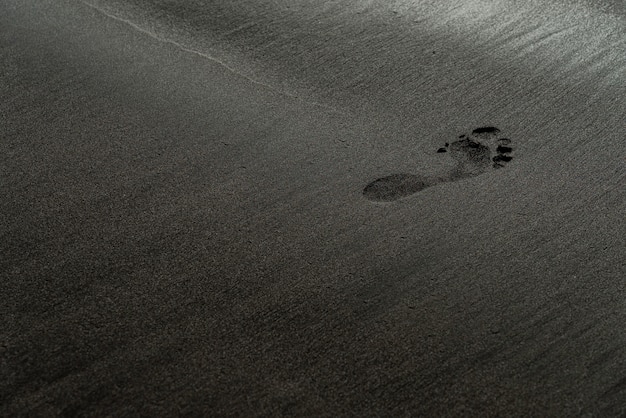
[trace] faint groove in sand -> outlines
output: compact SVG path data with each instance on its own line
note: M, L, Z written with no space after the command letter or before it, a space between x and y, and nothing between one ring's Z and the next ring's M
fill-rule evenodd
M175 41L161 37L143 28L130 20L111 14L99 6L92 4L84 0L80 0L82 3L109 18L126 24L135 30L148 36L160 42L170 44L185 52L195 54L219 65L233 74L242 78L253 84L258 85L284 96L315 106L324 108L345 116L351 116L348 113L331 106L317 102L307 100L279 89L269 84L264 83L238 71L219 59L207 54L187 47Z

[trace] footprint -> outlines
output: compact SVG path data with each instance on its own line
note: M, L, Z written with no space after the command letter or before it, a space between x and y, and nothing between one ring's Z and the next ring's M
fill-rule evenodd
M513 149L510 145L511 140L502 136L498 128L488 126L474 129L469 135L460 135L456 141L448 143L438 149L436 153L449 153L456 162L455 168L439 177L427 177L404 173L394 174L374 180L364 188L363 195L369 200L387 202L396 200L416 193L430 186L476 176L493 169L498 169L503 167L511 161Z

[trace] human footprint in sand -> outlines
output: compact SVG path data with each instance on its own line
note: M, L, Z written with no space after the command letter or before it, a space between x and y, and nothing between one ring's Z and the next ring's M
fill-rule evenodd
M406 197L432 186L443 183L450 182L479 175L493 169L498 169L503 167L512 160L512 153L511 140L501 136L500 129L493 127L482 127L474 129L469 135L460 135L459 139L438 149L437 153L449 153L457 163L451 171L439 177L428 177L403 173L394 174L374 180L363 189L363 196L372 201L390 202Z

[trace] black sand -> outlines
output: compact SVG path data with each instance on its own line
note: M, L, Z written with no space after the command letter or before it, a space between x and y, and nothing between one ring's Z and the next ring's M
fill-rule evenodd
M214 47L222 63L185 49L188 39L199 39L187 49L204 51L206 35L186 30L165 32L189 18L177 12L156 14L135 27L76 1L0 0L0 416L103 415L303 416L320 415L616 416L626 413L625 293L626 289L626 172L624 19L614 4L609 13L583 3L554 19L559 2L534 2L532 11L507 8L508 2L468 2L462 7L419 3L426 29L413 27L414 3L346 2L327 8L296 1L294 10L267 7L257 45L250 40L248 9L228 10L227 3L209 2L237 21ZM415 183L395 198L371 201L364 192L369 183L401 173ZM353 13L370 23L361 44L348 42L355 34ZM180 36L174 44L136 30L151 22L163 35ZM308 43L303 50L286 34L295 29ZM299 68L285 57L301 62L306 48L313 60ZM298 19L320 12L337 18L308 19L305 26ZM595 27L576 26L577 12ZM516 36L500 36L515 27Z

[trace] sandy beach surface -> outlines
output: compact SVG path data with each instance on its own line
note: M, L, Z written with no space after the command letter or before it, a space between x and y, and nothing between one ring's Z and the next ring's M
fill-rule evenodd
M620 416L626 413L626 12L622 1L496 0L318 0L0 0L0 416Z

